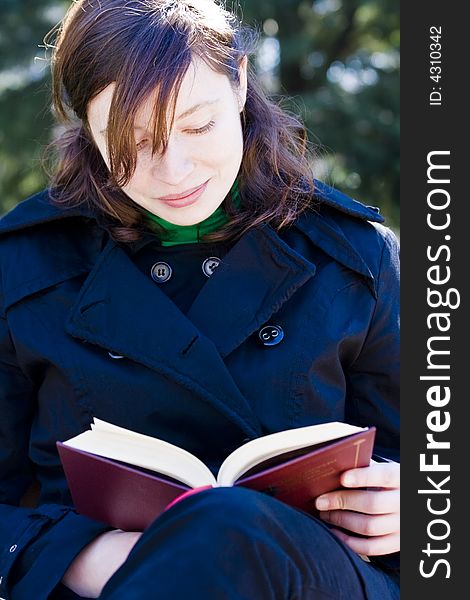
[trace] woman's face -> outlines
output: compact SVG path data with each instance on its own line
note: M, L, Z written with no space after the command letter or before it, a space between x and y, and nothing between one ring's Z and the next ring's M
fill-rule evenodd
M167 151L164 156L151 154L151 118L153 105L151 97L140 109L135 120L135 137L138 151L136 169L130 181L122 189L134 202L163 219L177 225L190 225L198 223L210 216L221 204L231 188L238 174L242 159L243 141L240 114L246 100L246 79L247 57L240 65L240 87L238 95L234 91L227 77L212 70L201 59L195 58L184 78L177 98L174 124L169 136ZM94 140L109 169L105 132L115 84L112 83L93 99L88 106L87 114Z

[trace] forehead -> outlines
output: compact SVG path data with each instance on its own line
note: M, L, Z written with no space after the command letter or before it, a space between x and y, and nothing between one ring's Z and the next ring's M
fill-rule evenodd
M198 58L194 58L185 75L178 93L175 109L175 119L183 117L186 111L196 105L201 105L199 110L203 110L206 105L210 106L216 102L223 102L232 91L228 78L223 74L215 72L202 60ZM91 125L100 132L106 128L111 104L116 86L115 82L111 83L94 98L88 105L88 117ZM155 101L156 91L144 101L137 111L135 122L136 127L146 128L151 120Z

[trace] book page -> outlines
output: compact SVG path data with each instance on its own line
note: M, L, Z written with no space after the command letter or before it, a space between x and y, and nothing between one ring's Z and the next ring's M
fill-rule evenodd
M339 422L331 422L277 432L252 440L234 451L226 458L219 470L217 481L218 486L230 486L245 473L259 463L281 454L344 437L367 429Z
M107 458L124 462L128 464L166 475L192 487L198 487L206 485L216 485L215 478L207 466L194 455L179 447L159 439L119 427L95 418L90 430L63 442L66 445Z

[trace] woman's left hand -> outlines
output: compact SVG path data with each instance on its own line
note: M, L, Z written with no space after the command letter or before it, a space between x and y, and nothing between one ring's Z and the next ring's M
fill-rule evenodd
M320 513L320 518L326 523L343 528L339 530L334 527L330 530L356 553L369 556L389 554L400 550L400 464L392 463L371 463L369 467L347 470L341 476L341 484L346 488L325 494L316 499L316 506Z

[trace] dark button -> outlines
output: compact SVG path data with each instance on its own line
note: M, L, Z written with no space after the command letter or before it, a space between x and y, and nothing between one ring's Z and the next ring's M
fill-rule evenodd
M172 274L172 269L168 263L163 262L159 262L154 264L151 270L151 275L153 280L158 283L163 283L167 281L171 278Z
M211 257L204 260L204 261L202 265L202 269L204 273L207 277L210 277L218 266L220 265L221 260L217 257Z
M284 336L284 332L281 326L275 325L265 325L259 332L259 338L264 346L274 346L278 344L283 340Z

